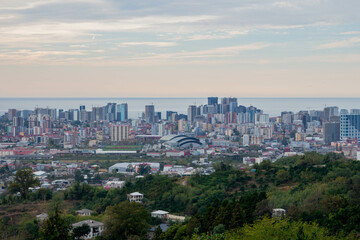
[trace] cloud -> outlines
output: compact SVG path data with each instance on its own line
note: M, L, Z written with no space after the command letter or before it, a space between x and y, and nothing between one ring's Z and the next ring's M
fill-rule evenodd
M14 46L18 43L20 47L23 44L30 44L57 43L68 42L74 45L80 41L84 41L95 40L95 35L99 35L99 33L111 33L148 32L150 33L168 31L178 24L186 25L190 25L204 21L208 21L216 19L217 16L201 15L199 16L151 16L135 18L97 21L73 22L62 22L58 21L54 22L49 21L43 22L34 22L17 24L6 26L0 26L0 32L2 33L2 37L0 40L0 44L8 44Z
M84 44L80 44L78 45L71 45L68 47L73 48L89 48L89 46Z
M155 54L154 56L146 57L141 57L137 59L165 59L172 60L176 59L199 58L225 57L234 56L238 55L241 52L246 51L259 50L270 46L272 44L264 43L255 43L253 44L241 45L225 47L216 48L198 51L186 52L171 53L161 54Z
M124 42L120 44L120 47L133 46L142 46L159 47L170 47L175 46L178 44L174 42Z
M360 34L360 31L350 31L348 32L343 32L339 34L341 35L356 35Z
M58 59L62 59L65 56L83 56L88 54L82 51L36 51L25 49L21 49L13 52L4 52L0 53L0 63L2 63L6 65L11 64L39 64L39 63L48 65L50 62L55 61Z
M355 38L345 39L347 40L336 41L324 44L318 46L317 49L327 49L338 48L342 48L351 47L359 44L360 42L360 37L353 37Z
M157 0L150 1L142 0L135 1L127 0L120 1L116 0L5 0L0 2L0 42L1 49L6 49L7 54L21 58L20 49L28 49L31 53L23 53L26 59L36 55L39 62L45 59L59 63L60 59L72 61L84 61L87 65L90 60L86 60L82 55L75 55L80 51L94 61L101 55L110 61L160 61L164 59L177 60L181 59L205 61L211 61L215 58L239 57L241 52L261 49L280 42L288 47L302 40L315 29L325 32L335 25L340 28L341 24L357 24L360 20L357 11L360 1L352 0L345 4L335 0L261 0L241 1L225 0L220 2L216 0L171 1ZM334 42L330 38L320 39L329 42L318 47L321 49L350 46L356 46L358 39ZM44 52L75 52L74 56L62 54L40 56L41 49ZM266 62L264 58L277 58L274 54L270 57L261 53L252 62ZM355 31L341 34L343 35L354 35ZM314 35L314 42L318 42L319 35ZM143 53L145 49L152 48L150 53ZM284 32L288 33L286 37L281 37Z
M25 2L21 0L16 0L6 1L7 0L0 2L0 10L25 10L37 8L42 6L55 4L62 3L74 3L78 2L83 3L99 3L102 1L98 0L48 0L28 0Z

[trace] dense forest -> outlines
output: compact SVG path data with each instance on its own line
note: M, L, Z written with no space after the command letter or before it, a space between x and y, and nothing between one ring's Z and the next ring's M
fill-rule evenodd
M360 162L347 159L340 155L332 154L323 155L315 153L308 153L303 156L297 156L281 159L274 163L267 161L255 165L250 169L239 169L221 161L215 165L216 172L210 175L194 175L190 177L171 177L160 175L147 175L143 178L130 181L121 189L106 190L101 187L96 187L77 182L63 192L53 193L43 190L32 193L25 199L9 194L0 197L0 207L7 207L39 203L47 203L48 211L53 213L56 205L61 206L57 216L63 219L68 224L81 220L74 212L79 209L86 208L96 211L93 219L101 221L108 227L102 239L136 239L145 238L147 229L159 223L156 219L150 219L150 211L161 209L175 214L188 216L184 223L172 223L166 233L157 228L153 239L317 239L360 239ZM15 239L40 239L44 223L37 222L33 216L26 215L15 225L7 216L0 218L0 236ZM124 219L119 217L119 224L129 233L115 238L112 232L114 222L108 219L116 219L116 213L137 212L141 217L136 218L136 213L131 220L126 219L127 223L137 224L142 218L141 231L129 231L132 225L121 225ZM125 204L127 194L136 191L144 194L143 204L139 206ZM286 218L271 218L273 208L282 208L286 210Z

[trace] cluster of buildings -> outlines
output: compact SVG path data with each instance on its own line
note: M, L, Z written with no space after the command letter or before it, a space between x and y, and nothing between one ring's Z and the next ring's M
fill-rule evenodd
M326 152L333 151L342 152L351 157L355 157L357 153L357 145L360 139L360 109L344 110L334 106L326 107L322 110L300 111L296 113L288 111L281 112L278 117L271 117L262 110L252 106L247 107L239 104L237 98L227 97L221 98L209 96L207 104L198 106L194 105L188 106L186 114L166 110L166 115L162 116L161 112L156 112L154 105L146 105L142 116L136 119L128 119L128 104L109 103L102 107L92 107L90 112L83 105L76 109L70 109L66 111L49 108L36 108L32 110L25 110L9 109L5 117L9 121L1 121L0 140L0 156L4 157L15 156L46 158L56 153L66 154L65 149L69 149L69 153L75 149L87 154L115 154L121 152L115 151L103 151L102 146L111 144L130 143L144 146L141 153L154 157L184 157L192 155L227 154L236 154L253 145L260 146L264 149L274 147L276 154L271 158L276 160L279 156L290 155L286 152L300 152L313 151ZM138 154L138 150L128 150L126 154Z

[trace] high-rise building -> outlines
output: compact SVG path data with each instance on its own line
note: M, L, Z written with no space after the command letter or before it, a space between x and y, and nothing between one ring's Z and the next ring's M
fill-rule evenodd
M233 102L236 102L237 104L237 98L227 97L225 97L221 99L221 104L228 104L228 105Z
M229 105L229 111L232 112L238 112L237 106L238 108L237 103L238 102L231 102Z
M24 127L24 118L22 117L13 117L13 126L18 127Z
M340 119L340 140L353 139L357 139L359 142L360 138L360 114L341 114Z
M350 114L353 114L360 115L360 109L350 109Z
M161 112L156 112L155 115L157 121L161 120L162 119L161 116Z
M128 105L127 103L124 103L116 105L116 120L119 121L124 122L128 120Z
M80 142L79 132L73 131L65 131L64 134L64 138L63 145L64 143L64 148L72 148L79 144Z
M90 122L91 120L91 112L87 112L86 110L82 110L81 112L80 110L79 117L79 121L82 122Z
M188 108L188 121L193 122L194 122L195 117L196 115L197 109L195 105L190 105Z
M172 119L173 113L177 114L177 112L171 111L166 111L166 120L169 121L176 121Z
M65 113L63 109L59 109L58 115L58 119L60 120L64 120L65 118Z
M105 120L109 121L110 122L115 121L116 107L116 103L109 103L104 107L105 113Z
M85 105L80 105L79 110L81 111L85 111L86 109Z
M15 109L8 109L8 119L11 120L15 117L17 116L17 110Z
M112 125L111 125L110 129L110 133L111 141L114 142L118 142L127 140L129 138L129 134L130 126L125 124L116 124Z
M123 122L128 120L128 105L127 103L123 103L120 105L121 117L121 121Z
M208 97L208 105L217 105L218 103L218 97Z
M335 142L340 140L340 123L338 122L327 122L323 124L324 132L324 140L325 144L329 145L331 142Z
M78 121L79 119L79 110L77 109L70 109L66 112L65 113L65 119L67 120L74 121Z
M325 107L324 110L324 121L328 122L330 121L330 117L333 116L338 116L339 114L339 108L335 106L330 106L332 107Z
M105 120L105 115L104 108L102 107L93 107L92 110L92 121L100 121Z
M30 115L34 113L33 112L32 110L22 110L20 116L27 120Z
M57 111L56 109L44 108L35 108L34 112L37 116L38 114L39 119L40 119L42 115L47 115L45 114L49 115L52 121L56 119L57 119Z
M294 113L292 112L288 112L284 111L286 112L281 112L281 119L283 124L289 124L293 123L294 117Z
M38 126L38 120L37 115L33 114L34 115L30 115L28 119L28 128L33 128Z
M41 127L43 132L48 132L45 130L50 130L51 128L51 120L50 115L46 114L42 116L40 120L40 127Z
M155 119L155 110L154 105L146 105L145 108L145 120L150 123L154 123Z

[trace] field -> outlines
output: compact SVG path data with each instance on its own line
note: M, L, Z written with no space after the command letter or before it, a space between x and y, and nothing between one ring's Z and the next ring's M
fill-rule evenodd
M103 151L140 151L142 148L142 146L140 145L108 145L103 147Z

